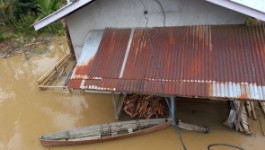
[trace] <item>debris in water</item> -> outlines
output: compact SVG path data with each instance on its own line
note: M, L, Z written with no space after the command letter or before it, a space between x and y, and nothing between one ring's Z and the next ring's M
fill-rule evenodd
M179 119L178 126L180 128L186 130L200 132L205 133L209 133L209 129L205 127L197 125L186 123L185 123L180 120Z

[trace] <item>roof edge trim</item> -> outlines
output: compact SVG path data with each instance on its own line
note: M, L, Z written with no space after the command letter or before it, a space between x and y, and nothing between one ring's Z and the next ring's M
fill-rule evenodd
M56 21L66 16L76 10L85 5L89 3L94 0L76 0L63 7L51 14L42 19L37 22L33 24L34 28L36 31Z
M243 14L253 17L260 20L265 21L265 13L263 13L259 11L249 7L233 2L229 0L205 0L207 1L220 6L230 9Z

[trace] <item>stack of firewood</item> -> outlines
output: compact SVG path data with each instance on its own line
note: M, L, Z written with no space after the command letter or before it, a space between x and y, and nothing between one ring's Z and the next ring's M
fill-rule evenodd
M132 118L136 118L136 117L140 118L144 118L148 119L152 117L156 117L163 116L168 114L168 110L167 106L165 102L161 97L148 95L142 95L130 94L132 95L127 95L124 100L123 109L123 111L127 114Z

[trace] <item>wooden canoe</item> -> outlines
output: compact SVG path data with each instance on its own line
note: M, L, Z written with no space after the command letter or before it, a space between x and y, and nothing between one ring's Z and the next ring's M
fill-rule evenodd
M67 130L48 134L43 135L39 139L42 145L50 147L50 146L71 145L78 144L93 143L106 141L125 138L125 137L129 137L148 133L163 129L169 127L171 123L168 119L142 119L144 120L139 120L123 121L104 124L95 125L84 127Z

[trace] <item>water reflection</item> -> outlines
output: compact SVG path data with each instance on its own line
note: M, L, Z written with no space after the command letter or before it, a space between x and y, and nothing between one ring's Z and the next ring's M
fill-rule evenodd
M0 85L0 104L7 99L10 99L15 98L16 95L14 91L4 91L2 88L1 83Z

